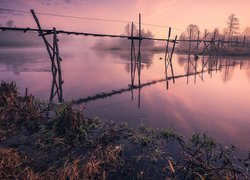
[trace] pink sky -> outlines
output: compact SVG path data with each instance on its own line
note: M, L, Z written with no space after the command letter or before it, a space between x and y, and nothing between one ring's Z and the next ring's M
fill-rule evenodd
M137 21L139 12L142 14L142 20L144 23L164 25L165 26L171 26L176 28L185 30L188 24L195 24L199 26L202 31L205 28L212 30L217 27L222 30L226 25L226 19L232 12L240 19L241 30L250 25L250 13L249 9L250 5L250 0L211 0L207 1L203 0L159 0L155 1L149 0L85 0L6 0L0 0L0 7L5 8L16 9L28 11L32 9L38 12L77 16L89 17L107 19L125 20L132 21ZM43 27L50 28L54 26L60 29L91 32L102 33L107 33L118 34L122 33L125 23L115 23L95 21L61 18L38 15L39 18ZM16 26L32 27L35 25L31 15L27 14L23 16L2 13L0 15L0 23L3 24L9 19L13 19ZM145 29L149 29L158 37L165 37L167 30L163 28L143 26ZM175 34L180 34L181 31L177 30L176 29Z

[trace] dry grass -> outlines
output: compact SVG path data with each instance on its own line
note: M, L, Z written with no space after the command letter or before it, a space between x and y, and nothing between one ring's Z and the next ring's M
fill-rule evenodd
M116 145L118 146L109 146L105 148L100 147L100 146L96 148L93 152L88 154L85 158L80 157L75 159L70 163L65 163L64 167L61 169L55 172L49 172L43 177L57 177L64 180L69 179L73 180L84 179L88 179L92 180L97 179L107 179L108 173L114 171L121 165L122 161L120 154L122 150L121 145Z
M121 157L122 148L120 145L114 146L110 145L105 148L100 147L100 146L96 148L94 152L90 155L85 164L84 171L85 178L92 179L107 179L107 176L108 172L114 171L114 170L122 165L123 161Z
M80 159L75 159L71 164L67 165L62 169L59 171L58 178L61 179L66 179L64 180L68 179L75 180L82 179L83 175L81 166L80 165Z
M24 161L25 160L21 158L15 149L7 148L0 148L0 179L18 179L21 177L24 179L37 179L38 177L38 175L34 173L33 172L29 167L25 165Z
M17 89L15 83L7 83L1 82L0 89L0 125L2 130L8 129L8 130L0 132L0 138L3 139L15 132L17 132L20 127L22 126L26 126L27 132L27 133L31 133L35 132L38 128L38 124L42 117L40 106L38 106L38 103L32 95L26 96L27 97L22 97L18 96Z
M139 128L131 129L125 126L105 123L97 125L97 119L89 119L85 117L82 109L73 108L70 104L51 105L45 105L32 96L20 97L17 92L15 84L11 83L7 84L2 82L0 86L0 146L13 147L17 149L0 147L0 179L70 179L74 180L83 179L105 179L121 177L121 179L149 179L154 177L180 179L247 179L246 169L249 164L250 157L241 160L245 167L234 162L233 155L233 148L223 148L212 138L204 134L194 134L189 141L185 140L173 130L169 128L161 131L156 131L143 126ZM19 134L23 137L22 142L17 142ZM175 144L174 149L171 149L172 143ZM170 151L176 151L171 155Z

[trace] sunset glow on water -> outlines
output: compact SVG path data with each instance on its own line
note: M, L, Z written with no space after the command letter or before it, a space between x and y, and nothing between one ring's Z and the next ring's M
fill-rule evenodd
M250 62L249 53L250 27L249 23L250 11L250 1L244 0L211 1L191 0L164 0L154 1L134 0L122 1L100 0L94 1L82 0L44 0L34 1L16 0L10 1L0 0L0 27L13 28L39 28L29 10L34 10L43 29L50 29L54 27L58 30L71 31L72 34L54 32L53 36L57 35L60 52L63 84L62 85L63 99L86 107L86 114L91 117L98 117L119 122L126 122L132 127L143 125L156 129L167 127L172 127L185 136L189 136L194 132L205 132L226 144L234 144L244 149L250 149L249 131L250 127L249 95L250 89ZM38 36L38 31L26 32L10 32L3 29L0 32L0 80L9 82L15 81L21 93L25 94L25 89L28 88L28 92L44 100L49 101L51 96L52 83L51 62L41 36ZM141 71L139 85L138 68L135 72L135 88L129 89L132 85L131 41L125 38L121 40L101 37L105 35L117 35L130 36L133 28L134 37L139 35L139 13L142 18L142 34L152 38L166 38L171 27L171 41L169 48L174 48L173 39L177 34L176 50L173 50L172 67L168 66L167 75L164 62L166 41L143 41L141 51L139 51L138 37L135 41L135 52L141 52ZM199 54L199 50L205 47L204 39L215 43L214 51L219 47L226 49L225 54ZM187 54L182 48L187 48L189 44L178 40L188 40L192 38L198 41L189 46L193 51L190 59ZM99 33L98 37L81 36L75 32L92 33ZM43 32L49 42L52 42L52 34ZM235 26L230 28L230 17L234 18ZM56 43L47 47L53 49ZM199 48L199 42L204 46ZM136 25L131 27L132 21ZM58 102L56 96L53 101ZM211 45L208 49L212 51ZM209 32L208 37L205 32ZM173 81L172 76L176 77Z

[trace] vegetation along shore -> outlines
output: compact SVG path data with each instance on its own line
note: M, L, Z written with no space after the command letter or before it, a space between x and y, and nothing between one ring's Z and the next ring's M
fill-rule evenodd
M20 96L17 90L15 83L8 83L2 82L0 88L0 178L5 179L123 179L164 179L168 178L179 179L191 178L204 179L248 179L249 175L248 168L250 160L250 154L246 152L242 154L234 146L226 147L216 142L215 140L204 133L195 133L188 139L183 137L172 129L168 128L157 130L150 129L143 126L135 128L131 128L125 124L117 124L113 122L103 121L97 118L89 118L84 115L84 108L79 107L75 108L68 103L58 104L51 104L38 99L31 95Z

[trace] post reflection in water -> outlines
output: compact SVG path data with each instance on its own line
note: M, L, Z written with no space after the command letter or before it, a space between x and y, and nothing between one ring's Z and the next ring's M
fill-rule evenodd
M51 103L56 95L57 95L58 99L59 102L63 102L63 91L62 87L63 81L62 77L61 62L62 60L60 56L59 55L59 49L58 40L55 28L54 27L53 40L53 46L52 50L49 49L50 53L53 49L53 54L51 57L51 64L52 82L50 99ZM48 43L49 44L47 40L46 43ZM52 54L51 52L50 54Z
M62 86L64 82L63 80L59 81L58 80L56 77L57 76L52 73L52 77L53 75L52 80L51 90L50 97L50 102L54 102L53 101L56 95L58 99L57 98L58 102L63 102L63 86ZM59 74L62 75L62 74L63 73Z
M198 76L204 82L204 74L206 73L212 78L212 74L215 70L216 73L218 70L223 73L223 81L225 82L229 80L232 73L233 68L237 65L243 64L243 62L233 61L227 59L223 59L216 57L204 57L199 58L195 57L187 56L184 61L185 61L184 65L186 70L186 74L181 74L175 75L174 70L172 59L174 49L173 45L171 52L165 57L167 57L164 63L165 65L165 78L156 79L148 82L141 83L141 70L142 66L141 61L141 53L140 46L138 46L138 51L136 54L136 49L133 40L131 40L130 78L130 83L127 87L119 89L114 89L107 92L101 92L94 95L81 98L71 101L76 104L85 103L96 100L111 97L111 96L121 94L130 91L131 93L131 99L134 100L134 90L138 90L138 109L141 105L141 90L145 87L153 85L162 82L166 82L166 88L168 89L169 80L172 80L174 84L176 79L187 78L187 85L189 82L189 78L193 76L196 84ZM171 77L167 74L170 67ZM59 88L62 88L61 84L59 84ZM137 85L135 81L137 77Z
M222 59L216 56L214 57L205 57L203 56L199 58L195 56L188 55L185 59L185 64L186 74L179 74L175 75L172 59L175 46L174 44L170 50L167 42L164 63L165 78L162 78L142 83L141 80L141 71L142 65L140 41L139 39L137 49L133 39L131 39L130 74L130 83L127 88L123 88L116 90L110 90L110 92L101 92L96 94L92 96L88 96L77 100L73 100L72 102L78 104L105 98L131 91L131 99L134 100L134 90L138 90L138 97L137 95L138 103L137 103L139 109L141 105L141 90L145 87L153 85L162 82L166 82L166 89L169 90L169 80L171 80L174 84L176 79L183 78L187 77L187 85L191 76L195 77L193 78L195 84L198 76L204 82L204 74L207 72L211 79L213 76L213 72L222 71L223 69L223 81L226 82L230 80L233 68L237 65L239 65L241 70L244 63L243 61L233 61L226 59ZM58 81L59 77L55 76L56 74L52 73L53 76L52 81L50 97L50 101L54 101L56 96L59 103L63 98L63 81ZM171 73L171 75L168 74ZM62 77L59 78L62 79Z
M171 28L169 28L168 38L167 40L165 54L164 62L165 66L166 83L166 89L170 88L169 87L168 78L168 66L170 66L171 70L172 77L173 83L175 83L174 72L172 63L172 59L174 51L177 38L177 36L175 36L174 45L173 43L172 49L169 53L169 41L171 34Z
M95 115L108 119L112 119L122 122L126 121L131 125L138 125L141 121L147 126L158 128L174 124L177 129L182 131L187 136L189 132L198 131L207 131L221 140L225 139L229 142L245 144L250 142L246 139L249 127L249 112L247 108L249 103L250 63L249 58L243 57L230 57L232 58L201 56L196 61L194 56L179 55L173 54L172 61L166 61L167 67L164 67L165 62L164 53L149 55L141 49L141 66L137 65L138 47L137 40L134 53L131 59L130 51L107 51L101 53L109 53L99 61L95 51L90 51L93 57L89 56L89 63L84 63L79 58L81 54L74 59L74 57L63 55L66 59L63 63L63 77L65 81L64 85L57 84L63 91L63 95L66 100L75 99L72 104L85 103L88 109L86 113L90 116ZM18 85L22 91L28 86L30 92L40 98L49 99L53 81L50 70L50 61L45 61L44 55L38 49L30 56L28 51L2 51L0 55L1 72L1 78L7 81L14 80L19 83ZM170 88L166 94L165 83L168 81ZM140 82L140 97L136 98L139 90L138 82ZM131 102L131 91L134 91L134 100ZM90 77L83 76L83 73L89 73ZM186 79L189 78L189 85L186 87ZM170 64L171 62L174 75L171 74L171 68ZM54 95L54 101L57 101L58 95ZM103 74L107 75L111 79L104 77L102 78ZM138 77L138 66L141 70ZM172 76L174 76L175 84L173 84ZM165 69L168 70L166 79ZM136 109L139 103L140 109ZM212 126L210 121L214 121ZM168 52L172 51L169 47ZM192 86L193 82L197 85ZM141 102L137 103L138 98ZM96 71L91 70L95 68Z
M222 64L222 59L217 56L211 57L206 57L202 56L201 58L197 56L192 57L191 55L188 55L187 60L187 75L192 74L194 74L194 83L196 83L197 79L197 75L199 76L202 81L204 81L204 73L207 72L212 79L213 75L214 70L217 74L217 71L221 71L223 67L227 73L229 66L233 66L232 65L227 63L231 60L225 59L227 60L223 60L224 64ZM187 76L187 85L189 82L189 76ZM233 65L234 66L238 65L234 62Z
M131 70L130 69L131 77L131 84L129 85L131 89L131 95L132 101L134 98L134 94L133 90L134 88L138 88L138 107L140 107L140 102L141 84L141 78L140 80L141 74L141 40L143 39L139 38L138 47L138 52L136 56L136 51L135 44L133 36L133 28L134 26L132 22L131 31L131 64L130 62ZM137 73L137 81L138 85L133 84L135 83L136 71Z

